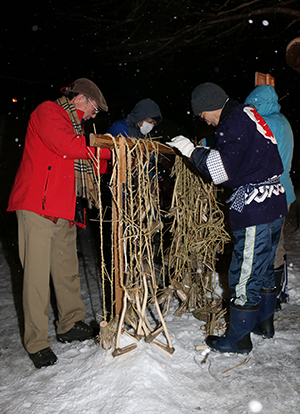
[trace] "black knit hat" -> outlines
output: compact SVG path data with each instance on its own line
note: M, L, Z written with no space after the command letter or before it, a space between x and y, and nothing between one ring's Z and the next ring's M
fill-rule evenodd
M191 104L194 115L197 116L204 111L212 111L217 110L223 108L226 101L229 98L225 91L217 85L213 83L208 82L199 85L193 90L191 100Z

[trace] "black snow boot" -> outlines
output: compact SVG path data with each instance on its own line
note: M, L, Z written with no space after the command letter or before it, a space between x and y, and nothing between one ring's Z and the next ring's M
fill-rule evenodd
M255 326L253 330L253 333L263 336L267 338L272 338L274 335L274 325L273 323L275 307L276 297L276 287L268 289L261 289L260 294L261 292L261 301L260 303Z
M53 365L57 362L57 358L55 354L53 352L50 347L49 347L35 353L29 354L30 359L32 360L36 368L40 368L48 366Z
M276 305L275 310L277 311L281 310L281 303L285 303L288 302L287 286L288 282L288 278L287 265L286 256L284 256L284 264L274 270L274 273L277 298L276 299Z
M74 324L74 325L75 326L65 333L61 334L57 334L57 339L58 341L63 343L70 342L77 340L82 341L93 338L93 329L83 321L79 321Z
M221 337L215 336L208 336L205 342L213 351L247 354L252 351L252 344L250 336L250 333L253 329L256 321L259 305L247 307L231 304L230 309L230 326L227 334Z

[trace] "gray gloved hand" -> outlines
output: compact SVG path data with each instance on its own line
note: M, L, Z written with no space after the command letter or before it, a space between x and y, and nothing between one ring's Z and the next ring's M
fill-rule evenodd
M166 144L170 146L178 149L181 153L183 155L189 158L190 158L191 155L195 148L194 144L187 138L181 135L172 138L171 142L166 142Z

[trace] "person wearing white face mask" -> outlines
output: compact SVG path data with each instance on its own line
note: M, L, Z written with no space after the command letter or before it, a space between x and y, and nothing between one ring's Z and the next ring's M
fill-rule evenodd
M152 131L153 127L157 125L162 121L162 117L160 109L156 103L150 99L146 98L138 102L133 109L126 118L117 121L111 125L107 132L108 133L114 136L118 136L120 134L127 138L127 137L136 138L143 138L148 135Z
M159 106L155 102L148 98L146 98L138 102L127 116L127 117L119 120L113 123L110 127L107 132L116 138L120 134L126 138L148 138L151 136L150 133L156 125L158 125L162 120L162 115ZM155 162L154 157L155 156L151 156L148 167L152 178L154 173L152 168ZM109 177L105 176L104 179L107 182Z
M146 135L150 133L154 126L157 122L154 120L150 118L142 122L142 125L140 127L140 132L144 135Z

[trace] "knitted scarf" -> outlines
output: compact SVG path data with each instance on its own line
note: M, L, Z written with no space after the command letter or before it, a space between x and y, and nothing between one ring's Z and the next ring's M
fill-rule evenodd
M75 183L75 195L84 198L88 201L89 208L97 204L97 194L96 179L92 161L88 159L74 159ZM83 135L84 131L82 126L79 120L77 112L75 106L69 102L71 101L66 97L64 96L56 100L56 103L60 105L67 113L72 123L74 132L76 134Z

